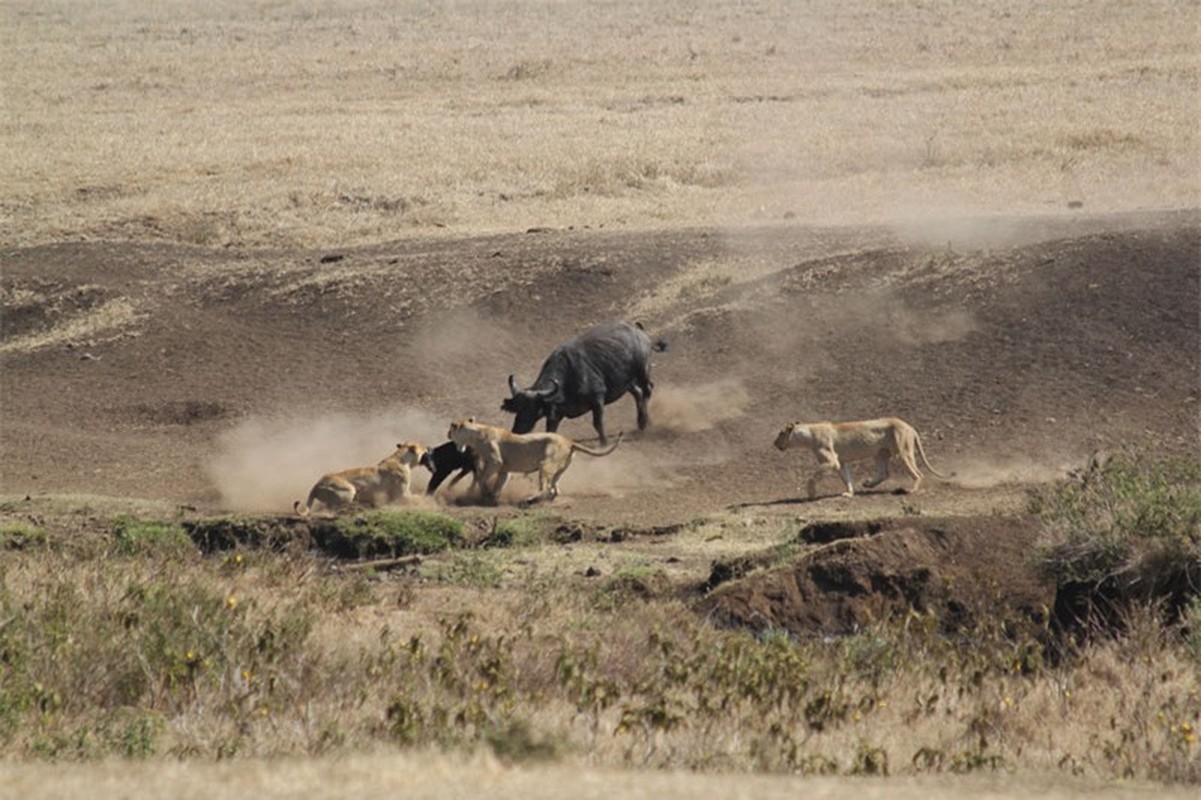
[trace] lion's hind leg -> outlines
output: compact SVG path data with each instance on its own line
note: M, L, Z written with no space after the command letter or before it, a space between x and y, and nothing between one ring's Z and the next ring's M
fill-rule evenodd
M323 480L313 487L302 512L297 508L297 512L306 515L318 502L329 511L334 511L355 501L357 493L355 486L348 482L337 482L329 480Z
M558 485L559 480L570 465L572 453L569 449L567 456L561 462L557 464L550 460L545 461L538 470L539 492L524 501L523 505L529 505L543 500L552 501L557 498L559 492Z
M911 494L917 492L923 480L923 476L916 464L912 444L907 447L902 448L898 454L899 459L903 467L913 480L913 484L910 490Z
M877 454L875 460L877 472L875 477L864 481L863 487L867 489L873 488L877 486L889 477L889 463L891 459L891 452L887 449L881 449Z
M559 466L550 470L550 475L548 485L548 498L552 500L558 496L559 490L558 485L559 481L570 465L572 461L572 455L570 451L567 456Z

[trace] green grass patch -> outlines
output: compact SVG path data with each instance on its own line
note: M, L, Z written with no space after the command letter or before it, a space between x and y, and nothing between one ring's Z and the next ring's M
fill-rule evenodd
M1095 458L1068 480L1031 492L1029 509L1044 522L1045 530L1036 556L1038 570L1059 587L1059 605L1079 621L1090 620L1120 627L1123 617L1132 604L1163 603L1174 619L1200 594L1201 581L1201 461L1195 457L1163 458L1124 453L1105 459Z
M1105 460L1095 458L1071 479L1032 493L1029 505L1031 511L1042 518L1046 527L1045 544L1040 553L1043 571L1058 581L1097 581L1126 570L1155 554L1187 560L1201 558L1201 460L1190 458L1155 460L1146 456L1121 454Z
M505 574L496 561L485 553L466 551L454 554L446 563L437 565L434 569L433 576L439 582L460 586L483 589L501 587Z
M464 527L462 522L442 514L412 510L375 510L359 515L314 523L312 533L315 543L322 549L334 555L351 558L390 557L441 552L463 540Z
M121 516L115 521L113 530L118 552L124 555L142 555L152 552L183 552L194 549L191 539L181 525L158 520L144 520L128 516Z
M45 546L47 542L47 534L45 530L33 524L24 522L7 522L0 525L0 550L7 549L20 550Z
M497 521L493 529L482 544L487 547L529 547L539 545L554 540L556 532L564 523L561 517L541 512L533 512Z

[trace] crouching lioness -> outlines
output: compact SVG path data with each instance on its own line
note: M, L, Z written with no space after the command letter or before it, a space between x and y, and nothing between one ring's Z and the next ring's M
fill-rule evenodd
M774 444L781 452L795 446L812 449L819 466L806 483L810 500L816 496L816 481L829 472L839 473L845 486L843 496L851 497L854 493L850 463L874 458L877 468L877 476L864 482L864 488L876 487L888 477L890 459L896 456L914 481L911 491L916 492L922 481L922 473L916 468L915 451L920 456L923 464L933 474L945 480L949 477L936 471L929 463L916 430L903 420L895 417L842 423L810 423L794 422L787 425L777 435Z
M300 500L294 501L294 511L301 516L308 516L315 503L319 502L332 512L353 502L375 506L393 503L409 495L412 467L427 462L427 449L417 442L404 442L397 445L397 450L373 466L354 468L325 475L316 482L303 505Z
M593 456L605 456L613 452L622 441L624 434L620 433L612 445L602 450L595 450L577 443L565 436L552 432L516 434L502 428L476 422L472 417L452 422L447 435L460 449L469 448L476 453L478 479L485 496L492 501L496 500L511 473L525 474L537 472L539 476L539 493L525 500L525 505L542 499L553 500L558 494L558 481L571 463L574 453L578 451ZM494 479L494 483L489 487L489 479Z

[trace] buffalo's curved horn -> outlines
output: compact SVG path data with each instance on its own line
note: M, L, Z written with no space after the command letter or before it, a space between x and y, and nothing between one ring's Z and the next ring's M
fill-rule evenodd
M548 398L557 393L559 389L559 382L555 379L551 379L551 385L549 388L536 391L530 391L529 394L537 397Z
M508 379L508 382L512 397L516 397L521 391L518 387L516 383L514 375L511 374Z

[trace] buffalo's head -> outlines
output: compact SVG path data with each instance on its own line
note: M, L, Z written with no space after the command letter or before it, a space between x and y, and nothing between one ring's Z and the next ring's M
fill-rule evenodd
M550 415L559 387L557 381L552 380L552 386L544 389L520 389L517 385L514 376L509 375L510 396L502 401L501 408L502 410L516 415L512 429L514 433L526 433L531 431L539 420Z

